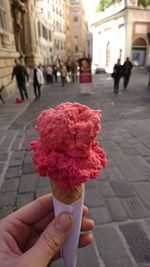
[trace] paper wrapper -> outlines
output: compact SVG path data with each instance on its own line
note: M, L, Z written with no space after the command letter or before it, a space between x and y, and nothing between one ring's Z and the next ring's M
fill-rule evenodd
M77 253L80 231L81 228L82 212L84 200L84 194L85 190L84 189L84 185L75 188L74 190L67 192L58 187L56 183L52 182L51 182L53 198L55 216L63 212L68 212L72 214L74 223L73 224L71 231L67 239L63 245L61 249L62 258L64 259L65 265L67 267L76 267Z

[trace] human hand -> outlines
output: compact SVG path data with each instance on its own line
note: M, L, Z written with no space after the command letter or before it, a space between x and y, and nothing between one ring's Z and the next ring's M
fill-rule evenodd
M57 259L59 258L59 251L61 246L67 237L71 229L72 223L72 218L71 214L63 213L58 216L54 219L54 215L52 199L52 195L48 194L34 201L10 215L0 221L0 266L7 267L46 267L54 258ZM83 215L81 229L83 232L92 230L94 227L94 222L86 218L88 212L88 208L84 206L83 211ZM80 235L79 247L83 247L86 246L92 242L92 235L87 233L84 234Z

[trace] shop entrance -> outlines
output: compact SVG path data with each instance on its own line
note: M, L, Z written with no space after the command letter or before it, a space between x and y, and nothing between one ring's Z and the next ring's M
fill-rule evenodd
M135 66L141 66L145 65L146 49L147 45L145 39L141 38L136 39L133 43L132 48L132 61Z

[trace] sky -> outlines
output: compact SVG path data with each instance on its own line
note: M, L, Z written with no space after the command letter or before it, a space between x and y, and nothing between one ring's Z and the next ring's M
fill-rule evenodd
M90 21L93 16L95 12L96 7L99 1L100 0L82 0L83 3L85 7L85 9L87 16L88 21Z

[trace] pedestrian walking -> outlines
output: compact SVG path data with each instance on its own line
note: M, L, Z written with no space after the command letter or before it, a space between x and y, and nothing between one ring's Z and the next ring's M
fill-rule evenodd
M67 69L64 63L61 63L60 70L61 76L62 86L64 87L66 81L67 75Z
M44 68L42 64L40 63L38 66L38 67L42 72L44 76Z
M73 60L71 64L72 68L72 80L73 82L77 81L77 63L74 61Z
M29 79L29 76L26 70L26 69L21 63L19 59L15 59L15 67L13 69L12 75L11 79L13 80L14 76L16 77L17 84L20 94L22 102L25 98L28 99L28 95L26 87L26 81L30 80Z
M130 79L131 71L133 66L128 56L126 59L126 60L123 65L123 70L124 84L124 90L126 90Z
M114 80L114 93L117 94L118 94L119 86L120 78L122 77L123 73L123 67L120 63L120 59L118 59L116 64L114 66L112 76Z
M33 85L35 97L35 99L39 99L41 96L41 85L45 84L44 83L44 79L42 71L38 68L36 64L35 64L33 69L31 70L30 79L30 83L34 84Z
M56 64L54 64L53 67L53 74L55 82L57 82L58 78L57 76L58 70L58 68Z
M53 83L53 69L51 65L48 65L46 68L46 74L47 84L52 83Z
M67 78L67 82L71 82L72 72L72 67L70 61L67 61L66 63L67 75L66 80Z

